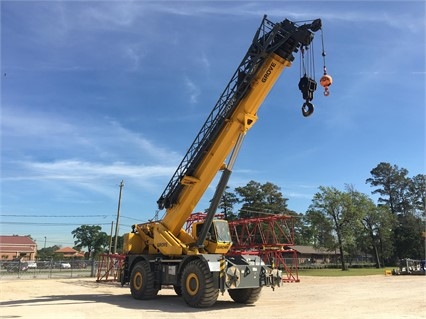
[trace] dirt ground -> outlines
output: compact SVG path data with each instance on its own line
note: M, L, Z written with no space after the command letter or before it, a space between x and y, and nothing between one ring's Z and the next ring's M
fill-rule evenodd
M245 306L234 303L227 293L220 295L218 301L213 307L206 309L194 309L187 306L181 297L176 296L173 289L161 289L158 298L148 301L140 301L132 299L128 286L122 287L115 283L97 283L94 278L64 279L49 280L43 279L23 280L25 279L0 280L0 318L58 318L62 319L73 318L211 318L219 319L230 318L342 318L346 319L357 318L426 318L426 276L377 276L359 277L301 277L299 283L285 283L274 291L269 288L263 288L261 298L253 305Z

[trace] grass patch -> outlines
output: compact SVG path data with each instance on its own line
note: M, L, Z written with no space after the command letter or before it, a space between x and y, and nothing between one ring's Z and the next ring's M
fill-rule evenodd
M317 276L332 277L355 276L381 275L385 275L385 269L393 269L388 267L389 268L379 268L381 269L373 268L350 268L344 272L340 269L299 269L299 276Z

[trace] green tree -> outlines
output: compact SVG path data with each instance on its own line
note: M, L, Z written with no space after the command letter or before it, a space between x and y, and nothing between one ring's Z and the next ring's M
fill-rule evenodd
M235 193L230 192L228 191L229 187L230 186L226 186L226 190L221 198L218 208L220 211L220 213L224 214L224 218L227 220L234 220L238 217L237 216L234 212L234 205L238 203L238 199Z
M394 253L392 257L394 263L402 258L424 258L425 243L421 235L425 225L423 218L424 214L425 200L425 175L418 175L412 178L407 177L408 172L405 168L400 168L396 165L392 165L383 162L379 164L371 172L372 177L365 181L373 186L378 187L371 193L380 195L378 201L389 208L393 215L395 223L391 226L393 233L392 240L393 238Z
M326 218L326 216L320 212L316 210L308 210L304 218L305 221L304 242L305 245L311 245L317 248L322 248L326 247L331 250L337 249L335 238L333 235L333 225L330 219Z
M290 210L289 215L294 217L294 243L297 245L313 245L314 241L314 233L316 229L312 227L310 223L308 218L304 214L300 213L298 214Z
M361 247L365 246L365 251L371 251L376 263L376 267L379 268L386 264L386 262L392 255L393 250L392 239L391 241L392 235L391 226L395 224L393 216L388 207L375 205L371 199L367 198L363 204L365 215L361 220L365 230L364 236L360 236L359 241Z
M377 206L378 223L377 234L379 242L380 248L380 253L383 265L392 265L392 257L394 256L393 231L392 227L396 224L396 218L390 211L389 207L383 206Z
M365 183L369 183L372 187L379 187L372 191L372 194L379 194L378 202L382 203L390 208L392 213L396 215L399 213L406 213L410 208L409 194L408 194L410 187L410 180L407 176L408 172L405 168L400 168L396 165L392 165L381 161L371 172L372 177L367 179Z
M40 260L49 260L53 258L54 256L54 252L59 249L61 248L55 244L54 246L43 248L37 251L37 258Z
M345 253L348 252L351 256L354 252L355 244L355 235L360 225L359 221L362 217L363 212L356 207L360 196L360 194L351 187L347 187L348 192L343 192L333 187L329 187L319 186L320 191L316 193L308 210L308 213L312 214L324 223L328 222L332 227L337 243L330 247L331 243L327 243L327 248L332 249L337 246L340 253L341 267L342 271L347 269L345 258Z
M108 242L111 243L111 250L108 243L108 247L105 248L105 251L109 253L113 253L114 249L115 241L115 236L112 236L112 238L108 234ZM124 251L123 250L124 236L118 236L117 241L117 253L120 254Z
M82 225L71 232L74 238L76 239L74 243L76 249L80 250L85 246L88 250L89 258L94 258L96 254L101 253L105 251L109 244L109 237L106 233L101 231L101 226L97 225Z
M370 252L374 258L377 268L382 267L383 254L382 249L381 234L387 230L382 229L382 225L389 225L383 219L386 215L382 210L390 211L383 206L376 206L376 205L371 198L364 194L358 193L355 205L359 210L363 211L363 215L361 222L364 231L360 230L357 234L357 246L364 252Z
M269 182L262 184L251 180L246 186L234 188L239 197L239 201L242 205L239 215L239 218L246 218L256 216L262 213L280 214L287 213L287 198L284 198L278 186Z
M412 178L412 182L411 184L410 191L412 198L412 205L414 209L414 212L416 215L426 217L426 175L422 174L418 174Z
M424 238L422 238L422 234L424 230L424 223L420 218L415 216L411 214L406 216L402 215L397 215L397 224L394 230L393 235L395 239L395 259L399 260L403 258L424 259L425 257L425 245Z

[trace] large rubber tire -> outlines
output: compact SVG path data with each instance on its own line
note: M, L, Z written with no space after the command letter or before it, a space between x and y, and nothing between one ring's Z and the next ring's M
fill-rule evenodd
M228 289L228 292L231 298L237 303L248 304L252 304L256 302L259 298L261 293L262 287L257 287L259 288L255 288L233 289Z
M150 268L148 261L140 261L133 267L130 280L130 286L131 294L134 299L143 300L151 299L157 296L158 289L154 288L154 275Z
M182 295L186 303L190 306L196 308L203 308L212 306L217 300L220 291L214 287L213 276L209 269L207 264L200 259L196 259L188 263L185 267L182 274L181 285Z

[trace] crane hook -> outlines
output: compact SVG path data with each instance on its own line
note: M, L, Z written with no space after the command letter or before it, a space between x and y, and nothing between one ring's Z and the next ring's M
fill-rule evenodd
M317 84L315 80L309 77L305 74L300 80L298 85L300 90L302 93L303 98L305 102L302 107L302 113L304 117L308 117L312 114L314 110L314 105L310 102L313 98L313 94L317 87Z
M304 117L308 117L314 112L314 108L313 104L308 101L310 100L306 100L304 104L302 106L302 113Z

